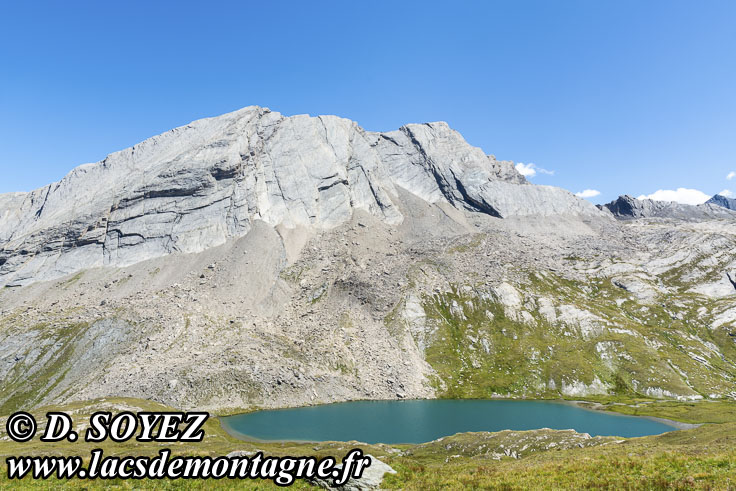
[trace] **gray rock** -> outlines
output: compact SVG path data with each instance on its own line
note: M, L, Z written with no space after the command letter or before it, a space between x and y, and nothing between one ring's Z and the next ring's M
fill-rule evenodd
M366 456L371 458L371 465L364 470L360 479L349 479L344 485L337 487L333 486L332 481L327 481L316 478L310 481L314 484L325 489L338 489L348 491L354 491L379 489L386 473L396 474L396 471L387 464L372 456L366 453ZM343 464L338 464L334 467L338 469L342 469Z
M707 204L720 206L731 210L736 210L736 199L723 196L719 194L716 194L705 203Z
M226 455L227 458L244 457L251 457L262 451L260 450L249 451L245 451L239 450L241 451L235 451L231 452Z
M724 218L729 219L736 219L736 212L711 203L713 198L703 205L690 205L666 201L658 201L647 199L640 200L627 195L623 195L611 202L604 205L599 205L600 210L609 210L618 220L627 220L643 218L657 218L687 220L693 221Z
M98 370L124 351L126 346L136 342L141 335L130 323L116 319L102 319L87 326L81 325L76 328L70 328L62 326L34 326L24 332L12 329L0 331L0 379L4 380L4 389L0 397L0 404L5 403L12 395L12 391L18 388L22 391L36 381L48 375L44 370L48 363L55 363L58 369L50 375L47 388L38 401L40 403L60 397L64 392L79 386L81 380ZM18 358L18 349L21 345L26 347L20 350L28 353L22 358L15 361L23 361L24 370L17 371L12 365L4 362L9 359ZM65 336L64 330L75 330L74 334Z
M410 125L389 133L366 132L354 122L333 116L284 116L264 108L252 106L222 116L200 120L149 139L130 148L109 155L100 162L78 166L60 181L31 192L0 195L0 285L15 286L56 278L85 269L106 266L125 266L174 253L197 253L225 243L228 239L246 236L258 219L273 227L327 230L348 221L356 210L364 211L391 225L402 222L399 187L431 203L444 202L463 209L499 217L568 215L605 217L596 207L562 189L528 184L510 162L499 161L469 144L445 123Z

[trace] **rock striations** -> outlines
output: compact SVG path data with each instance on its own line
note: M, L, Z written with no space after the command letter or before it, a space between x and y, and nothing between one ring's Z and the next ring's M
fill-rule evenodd
M222 116L197 121L110 155L99 163L81 165L60 181L32 192L0 195L0 285L20 285L54 278L86 268L104 266L123 266L176 252L199 252L245 235L258 219L274 227L328 229L347 221L355 210L363 210L392 225L405 219L397 207L397 188L402 188L430 203L449 202L455 207L501 217L533 215L599 215L594 206L559 188L530 185L509 162L499 161L470 145L445 123L411 124L389 133L367 132L351 121L333 116L310 117L306 115L288 117L254 105Z

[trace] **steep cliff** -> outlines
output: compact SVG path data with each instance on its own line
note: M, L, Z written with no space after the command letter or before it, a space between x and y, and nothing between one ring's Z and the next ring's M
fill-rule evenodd
M481 212L497 217L568 214L596 216L599 212L590 204L561 189L528 184L509 162L498 161L472 146L444 123L409 125L391 133L367 133L354 122L333 116L310 117L305 115L286 117L264 108L250 107L218 117L197 121L108 156L101 162L79 166L62 180L26 194L0 195L0 285L18 285L55 278L90 267L127 265L176 252L197 253L248 233L255 219L286 228L305 227L317 230L330 229L348 220L356 209L365 211L392 225L405 219L397 206L399 186L429 203L448 202L457 208Z

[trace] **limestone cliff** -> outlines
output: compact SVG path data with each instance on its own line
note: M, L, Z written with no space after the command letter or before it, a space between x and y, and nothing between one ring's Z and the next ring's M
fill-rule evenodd
M103 161L78 167L60 181L34 191L0 196L0 286L52 279L90 267L123 266L176 252L197 253L248 233L256 219L275 227L329 229L347 221L355 210L363 210L392 225L405 219L396 206L400 187L430 203L447 202L460 209L477 211L497 217L570 214L598 216L594 206L562 189L528 184L509 162L498 161L467 142L444 123L408 125L389 133L367 132L351 121L333 116L310 117L306 115L288 117L261 107L249 107L221 116L197 121L108 156Z

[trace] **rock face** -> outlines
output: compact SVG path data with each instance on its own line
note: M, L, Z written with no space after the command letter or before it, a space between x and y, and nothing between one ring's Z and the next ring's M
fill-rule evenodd
M705 203L707 204L720 206L731 210L736 210L736 199L723 196L719 194L716 194Z
M350 478L344 485L335 487L333 482L317 478L315 478L310 482L324 489L337 489L345 491L358 491L380 489L385 474L396 474L396 471L387 464L370 455L366 454L366 457L371 457L371 463L369 467L365 468L360 479ZM343 470L343 464L336 464L335 469Z
M448 202L456 207L500 217L556 214L599 215L595 207L561 189L528 184L509 162L498 161L466 143L463 138L444 123L409 125L388 133L367 132L351 121L332 116L311 117L304 115L288 117L261 107L249 107L223 116L197 121L108 156L103 161L78 167L60 181L34 191L0 196L0 284L13 286L57 277L89 267L124 266L175 252L199 252L245 235L256 220L287 228L330 229L348 220L355 210L363 210L392 225L405 219L397 207L399 187L431 203Z
M658 201L647 199L640 200L627 195L623 195L611 202L604 205L599 205L600 209L610 211L617 219L624 220L643 218L659 218L685 220L702 220L722 218L736 219L736 212L723 209L723 205L717 205L714 201L715 197L701 205L687 205L674 202Z

